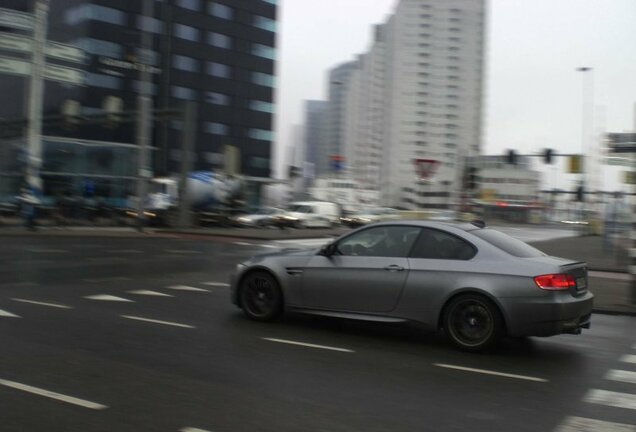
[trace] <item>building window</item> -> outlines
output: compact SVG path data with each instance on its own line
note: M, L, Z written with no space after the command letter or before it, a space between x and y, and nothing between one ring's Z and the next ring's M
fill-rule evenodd
M196 97L196 92L192 89L186 87L178 86L171 86L171 94L173 98L185 100L194 100Z
M199 72L199 61L191 57L180 55L172 55L172 67L179 70L193 72Z
M225 19L232 20L234 16L234 9L230 7L219 3L215 2L210 2L208 6L208 13L216 17Z
M176 5L182 8L183 8L196 11L200 11L201 9L201 0L177 0Z
M230 99L228 95L221 93L213 92L209 91L205 93L205 102L210 104L217 105L229 105L230 103Z
M270 159L261 157L250 157L250 161L249 163L250 167L260 169L269 169L270 167Z
M229 131L229 129L228 125L222 123L210 122L206 122L205 125L205 129L206 133L217 135L228 135Z
M213 76L223 78L229 78L231 73L231 68L227 65L221 63L211 62L207 62L207 73Z
M73 25L81 23L88 20L94 20L119 25L126 25L126 20L127 16L125 12L105 6L90 4L82 4L66 10L64 14L64 21L66 24Z
M72 44L90 54L113 58L123 58L123 47L117 43L91 38L82 38L74 41Z
M175 23L174 28L174 33L176 37L187 40L194 41L199 41L199 30L193 27L182 24Z
M261 140L268 141L272 141L273 139L273 134L271 130L267 130L254 128L250 128L248 132L248 136L251 138Z
M147 82L148 88L148 94L155 95L156 95L157 91L157 85L153 83ZM141 91L141 83L139 80L136 80L132 81L132 88L136 93L140 93Z
M274 111L274 104L273 104L269 102L258 100L251 100L250 103L250 109L257 111L269 113L273 113Z
M208 44L216 47L228 49L232 48L232 40L229 36L219 33L212 32L208 32L207 36L207 40Z
M137 15L137 23L136 21L137 28L143 31L150 32L158 34L163 32L163 23L159 20L155 18L141 15Z
M251 53L258 56L269 59L274 59L275 57L275 49L272 47L256 43L253 43L252 46Z
M259 15L254 15L253 18L252 24L256 27L269 31L274 32L276 31L276 21Z
M159 54L155 51L150 50L146 50L142 48L136 48L135 53L137 58L140 63L155 66L159 65Z
M86 82L88 86L104 88L111 89L122 89L122 79L120 78L109 75L90 73L86 73Z
M270 74L258 72L252 72L251 75L251 81L256 84L268 87L274 87L275 83L274 76Z

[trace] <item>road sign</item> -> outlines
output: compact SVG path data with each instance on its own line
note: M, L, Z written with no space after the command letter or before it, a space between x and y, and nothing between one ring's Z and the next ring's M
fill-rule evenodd
M48 64L46 64L44 74L45 79L53 81L63 82L67 83L76 84L80 85L85 83L85 75L84 71L76 69Z
M0 73L16 75L30 75L30 64L26 61L8 58L4 57L0 57Z
M32 41L29 37L10 34L8 33L0 33L0 49L12 51L23 52L30 52L32 45Z
M82 63L85 61L85 56L84 51L76 47L70 45L54 42L48 42L45 51L46 56L71 62Z
M35 21L33 15L29 13L17 11L12 9L0 8L0 27L7 27L15 29L24 30L33 30Z

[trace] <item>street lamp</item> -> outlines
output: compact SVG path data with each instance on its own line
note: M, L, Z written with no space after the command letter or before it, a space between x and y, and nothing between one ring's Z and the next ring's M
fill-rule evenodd
M585 156L587 148L587 140L589 137L590 133L593 133L593 115L590 115L590 109L593 105L592 71L594 69L590 67L577 67L575 71L583 73L582 86L582 98L581 133L581 150L580 169L581 173L580 186L583 190L583 196L585 196L586 177L589 170L589 163L585 164ZM583 197L582 203L585 199Z

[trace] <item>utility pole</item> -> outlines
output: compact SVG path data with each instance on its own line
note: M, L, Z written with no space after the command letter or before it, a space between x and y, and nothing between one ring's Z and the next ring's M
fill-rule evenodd
M40 170L42 163L42 115L45 60L45 51L49 4L49 0L36 0L34 7L34 19L33 40L31 64L31 75L29 85L28 118L28 127L27 136L28 154L26 168L26 180L34 197L39 198L42 193L42 181L40 175Z
M141 25L141 50L142 56L139 67L140 86L139 90L138 99L137 138L138 154L137 214L138 230L143 231L145 220L144 206L147 193L147 184L148 180L152 175L152 170L150 166L149 150L149 146L151 127L150 118L152 101L150 94L150 86L149 53L152 48L152 35L144 25ZM154 0L143 0L142 20L152 18L154 9Z

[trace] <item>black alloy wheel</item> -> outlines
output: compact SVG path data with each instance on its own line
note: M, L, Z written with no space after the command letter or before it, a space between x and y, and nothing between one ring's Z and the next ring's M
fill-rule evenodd
M500 340L503 333L503 320L498 309L490 300L483 296L475 294L465 294L455 298L446 306L443 321L443 326L446 334L452 343L459 348L468 351L479 351L495 344Z
M259 321L270 321L279 317L282 313L283 300L281 291L277 282L270 274L263 272L254 272L245 276L241 284L240 293L241 306L246 316L251 319Z

